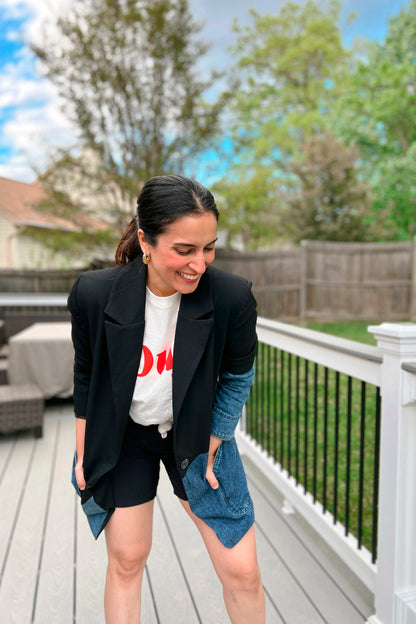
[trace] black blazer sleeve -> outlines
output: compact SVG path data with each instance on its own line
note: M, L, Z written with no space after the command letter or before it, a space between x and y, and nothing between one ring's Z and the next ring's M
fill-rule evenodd
M224 351L221 367L222 372L226 372L238 375L250 371L253 365L257 350L256 320L257 322L256 301L251 290L251 284L245 280L240 280L238 292L233 299L232 307L230 311Z
M92 366L92 356L90 344L88 324L87 319L83 317L81 308L78 301L78 291L81 275L76 281L73 286L68 299L68 307L71 313L72 333L72 338L75 352L74 363L74 411L77 418L86 418L88 395L90 386Z

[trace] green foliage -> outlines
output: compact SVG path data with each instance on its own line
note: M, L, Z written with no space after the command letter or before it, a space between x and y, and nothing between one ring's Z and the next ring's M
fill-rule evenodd
M416 207L415 179L416 133L416 0L411 0L407 7L403 7L398 15L390 19L388 32L384 42L367 42L365 58L359 62L345 84L345 88L333 115L333 127L335 132L346 140L359 146L363 157L363 165L372 184L375 197L375 209L389 211L390 238L409 239L415 235Z
M225 198L224 217L232 232L239 227L249 245L254 246L270 243L278 237L295 241L307 238L346 240L368 240L371 217L369 188L359 179L356 164L360 156L356 150L351 157L347 148L340 143L330 142L331 155L323 156L324 141L327 137L328 116L341 92L349 62L349 55L342 45L338 23L341 4L335 0L323 3L310 0L303 5L287 2L277 15L261 15L252 10L253 23L247 27L234 26L238 37L233 50L237 62L232 74L238 76L239 86L235 88L231 106L231 135L235 151L233 164L225 180L218 187ZM319 165L314 159L318 155Z
M249 246L269 244L279 238L298 242L301 238L362 241L388 239L408 239L415 235L416 211L415 165L416 121L416 0L412 1L390 20L385 42L360 41L354 55L343 48L338 25L340 2L323 3L310 0L302 4L287 2L276 15L261 15L252 10L252 24L246 27L235 26L237 40L232 52L237 60L232 74L235 79L230 118L231 137L235 152L231 169L219 187L224 195L225 219L232 229L240 228Z
M395 238L401 240L411 240L416 234L416 142L413 142L404 155L396 155L383 159L378 168L378 183L376 187L377 198L374 205L379 212L383 210L387 213L386 224L394 234Z
M296 179L295 189L286 194L280 216L282 229L287 232L292 240L299 242L304 239L343 241L367 241L377 239L381 233L381 225L376 223L372 209L372 198L368 182L359 179L358 163L360 156L359 150L354 146L348 147L339 142L329 133L315 136L305 143L302 158L291 163L291 173Z
M235 236L239 237L247 248L256 247L267 244L278 226L276 219L277 211L271 210L274 198L269 185L269 171L265 167L256 169L245 179L240 179L229 175L214 187L217 203L221 206L221 227L226 227L229 233L229 239L233 240Z
M277 15L262 15L252 10L253 24L244 28L236 24L237 42L232 51L236 59L236 66L233 70L239 77L240 85L234 96L232 107L233 125L233 139L242 149L250 145L250 154L238 153L243 161L267 163L284 168L288 157L299 152L305 140L313 134L325 128L325 115L337 93L342 80L348 56L342 46L338 25L340 3L336 1L321 3L310 0L303 5L287 2Z

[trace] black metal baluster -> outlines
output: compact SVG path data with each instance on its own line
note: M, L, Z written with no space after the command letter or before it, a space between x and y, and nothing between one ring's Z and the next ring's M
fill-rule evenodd
M316 502L317 496L317 468L318 428L318 366L315 362L314 367L314 419L313 442L313 501Z
M257 373L256 377L255 394L256 401L255 404L256 406L254 418L252 435L253 439L257 440L258 431L259 409L260 394L261 382L261 350L263 344L259 343L256 363Z
M381 410L381 403L380 388L376 387L376 402L375 425L375 438L374 461L374 465L373 469L374 473L373 479L372 524L372 562L375 563L377 559L377 543L378 521L378 511L379 503L378 499L379 491L379 467L380 445Z
M328 452L328 369L329 368L325 367L324 372L324 437L323 460L323 489L322 498L323 510L325 514L327 507L327 474Z
M288 352L288 370L287 399L287 469L289 474L291 474L291 431L292 409L292 403L291 399L292 391L292 354Z
M308 360L305 360L305 378L304 385L305 383L304 404L304 490L306 494L308 487Z
M340 381L340 373L336 370L335 377L335 420L334 443L334 478L333 501L333 516L334 524L336 524L338 516L338 474L339 464L338 460L339 446L339 413Z
M296 453L295 460L296 464L295 469L295 473L296 483L299 484L299 463L300 441L300 359L298 355L296 358Z
M270 444L271 440L270 429L270 417L271 409L270 411L271 401L270 393L271 391L270 374L271 370L270 365L271 353L271 349L270 345L266 345L266 368L267 372L266 377L266 384L267 382L266 391L265 421L265 430L264 432L265 438L262 439L262 445L267 451L270 455Z
M348 380L347 412L347 448L346 453L347 457L346 472L346 486L345 509L345 535L349 535L350 499L351 454L352 414L352 379L349 375Z
M277 413L278 391L278 382L277 359L277 350L278 349L274 348L274 399L273 406L274 404L273 415L273 456L275 461L277 461Z
M284 352L280 350L280 452L279 461L281 468L283 468L284 446L284 358Z
M364 485L364 468L365 446L365 420L366 416L365 412L366 396L366 385L363 380L361 383L361 393L360 436L360 453L358 499L358 524L357 528L358 536L358 548L361 549L362 545L363 521L363 507Z

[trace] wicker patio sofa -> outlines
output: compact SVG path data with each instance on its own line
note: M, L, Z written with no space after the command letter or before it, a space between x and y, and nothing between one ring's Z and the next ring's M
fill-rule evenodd
M44 403L43 395L36 385L30 384L20 385L0 385L0 433L8 433L29 428L34 428L35 437L42 437L43 433Z

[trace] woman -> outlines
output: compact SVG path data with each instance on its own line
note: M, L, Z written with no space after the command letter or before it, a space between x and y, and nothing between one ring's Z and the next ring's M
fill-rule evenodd
M76 455L73 477L96 538L104 527L108 556L108 565L104 603L107 624L140 622L140 590L145 563L151 548L153 503L156 493L160 461L164 463L176 495L199 530L223 587L225 604L232 623L264 623L264 597L256 555L253 508L233 433L253 380L253 364L257 346L255 302L248 281L208 266L214 261L218 211L212 194L198 182L178 176L158 176L147 181L138 197L137 217L131 221L116 250L116 267L82 274L72 288L68 303L72 316L72 333L75 352L74 375L74 406L76 418Z

